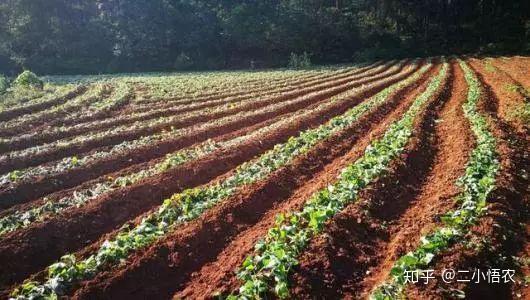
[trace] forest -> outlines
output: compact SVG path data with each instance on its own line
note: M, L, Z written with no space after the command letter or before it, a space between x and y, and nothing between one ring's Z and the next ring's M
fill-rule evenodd
M40 74L93 74L119 72L232 69L282 67L287 65L290 55L306 53L313 64L332 64L381 59L474 53L499 54L528 53L530 46L529 1L521 0L506 1L490 0L275 0L255 1L203 0L1 0L0 5L0 73L13 76L26 68Z

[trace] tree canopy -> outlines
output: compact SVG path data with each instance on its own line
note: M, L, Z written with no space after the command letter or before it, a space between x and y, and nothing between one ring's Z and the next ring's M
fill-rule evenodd
M235 68L249 67L251 61L258 67L285 66L291 53L308 53L314 63L340 63L355 60L479 52L488 53L512 53L529 51L530 23L528 16L530 9L528 0L503 1L493 0L245 0L134 0L3 0L0 4L0 73L12 74L23 69L30 69L42 74L65 73L88 73Z

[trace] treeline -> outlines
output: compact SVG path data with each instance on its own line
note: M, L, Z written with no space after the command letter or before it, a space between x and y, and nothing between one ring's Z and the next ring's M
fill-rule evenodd
M87 73L236 68L285 66L291 54L307 52L313 63L338 63L356 60L478 52L489 53L512 53L528 51L530 36L530 0L499 1L495 0L250 0L242 1L216 0L1 0L0 5L0 73L14 74L22 69L30 69L42 74L65 73Z

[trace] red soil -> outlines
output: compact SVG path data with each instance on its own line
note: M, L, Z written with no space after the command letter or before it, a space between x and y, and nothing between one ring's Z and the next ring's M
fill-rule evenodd
M139 171L160 161L165 154L212 138L221 141L245 134L288 116L303 114L296 121L254 139L185 164L162 174L98 197L83 207L69 209L44 221L0 237L0 298L7 298L8 293L25 279L42 279L46 272L45 267L66 253L73 253L80 258L90 255L108 238L113 237L124 223L137 224L141 218L157 209L163 199L183 189L212 183L232 175L236 166L253 158L302 130L316 126L352 107L390 84L409 76L412 72L396 71L391 73L401 75L390 83L380 79L390 74L387 67L374 73L373 66L331 74L279 79L278 85L295 81L294 85L282 87L283 94L265 101L284 101L332 86L332 91L316 94L303 101L274 111L239 119L214 129L203 130L94 163L87 166L0 192L0 217L44 202L43 195L57 199L104 179L104 175L117 176ZM440 224L440 216L458 205L452 200L460 192L454 181L462 175L475 139L461 108L467 96L467 84L457 63L453 60L446 84L425 108L414 124L414 137L401 157L392 163L388 172L360 194L359 199L331 219L322 233L310 242L290 276L290 290L292 298L366 298L375 287L387 278L390 268L397 258L418 246L419 238ZM313 193L335 181L342 168L359 158L370 141L381 136L391 123L400 117L441 66L437 66L425 74L417 84L395 93L390 101L377 108L348 129L331 137L261 181L241 188L231 197L208 210L196 220L182 225L150 246L134 253L123 263L75 286L67 297L79 299L212 298L218 293L226 294L236 290L241 283L234 272L274 222L277 213L299 209ZM493 268L513 269L517 271L516 283L499 285L477 284L446 284L436 278L427 285L408 285L405 296L412 299L454 298L459 289L470 299L525 299L530 297L530 291L524 277L530 275L530 265L518 264L516 257L529 259L530 251L530 181L530 141L527 125L510 113L529 100L527 92L522 89L510 89L506 86L528 86L529 59L525 57L493 58L494 73L484 66L485 60L467 59L485 87L479 109L487 115L488 123L498 141L497 147L501 167L487 213L470 229L465 241L454 244L434 260L431 268L438 271L447 268L466 270ZM116 117L116 121L99 129L125 124L131 120L119 114L151 108L170 108L164 115L180 111L177 105L193 102L181 96L164 103L129 103L116 109L78 120L70 120L71 124ZM379 82L374 89L319 111L314 109L334 94L358 84L348 80L370 74L360 81ZM249 90L229 93L228 88L203 92L195 103L225 98L226 102L243 100L255 90L260 90L261 81L248 82ZM0 164L0 173L19 165L36 165L56 158L38 157ZM7 120L32 111L14 110L0 115ZM37 112L67 101L55 99L41 107L32 107ZM109 149L103 142L89 146L84 150ZM36 128L59 125L65 120L54 120ZM73 148L63 155L80 155L79 151ZM192 110L218 105L206 102ZM145 87L140 85L134 92L140 94ZM160 116L156 112L140 120ZM248 106L244 111L253 111L257 106ZM121 136L108 145L129 137Z
M0 144L0 153L18 150L41 144L52 142L61 139L79 135L88 135L93 132L98 132L109 128L141 121L151 121L160 117L165 117L195 111L202 109L218 107L228 103L239 103L233 99L229 99L218 103L204 103L195 107L186 106L182 107L181 105L175 107L169 102L167 109L157 112L139 117L129 117L129 112L127 109L119 111L119 115L113 117L111 122L103 124L94 123L89 126L72 128L66 131L57 132L49 131L43 131L42 125L31 132L38 132L38 135L22 139L17 139L8 143ZM184 118L171 124L162 126L155 126L142 130L131 132L127 135L120 135L126 140L134 139L138 137L155 133L163 129L168 129L172 127L178 128L216 119L242 111L248 110L248 107L255 109L285 100L290 99L293 93L285 93L278 97L276 96L263 99L258 99L252 103L242 105L232 109L226 109L221 112L204 114L191 118ZM337 80L355 80L371 74L383 73L384 69L378 72L367 70L364 72L359 72L355 71L350 74L332 77L326 80L321 81L327 85L335 84ZM300 95L305 94L308 89L303 90L299 90L303 85L294 85L289 88L297 91L295 93ZM321 87L310 86L310 91L316 91ZM55 119L49 116L42 116L44 120ZM99 140L98 146L102 146L102 140ZM41 120L35 120L37 124ZM79 149L80 153L85 150ZM154 109L151 106L149 110ZM114 142L116 136L112 139ZM189 100L194 102L197 100Z
M434 223L438 216L451 207L452 203L447 200L457 192L452 183L462 171L462 163L465 159L470 141L466 123L459 108L466 86L459 83L463 80L461 71L455 70L455 82L450 77L447 91L431 104L421 122L417 124L416 136L401 159L394 163L389 174L379 180L369 189L363 192L358 202L349 206L332 220L322 235L311 242L308 250L302 255L300 264L292 278L293 285L292 290L296 298L304 298L310 295L322 298L362 298L367 297L373 286L385 278L392 263L398 256L414 247L423 231Z
M107 85L99 94L88 97L81 103L77 105L68 107L64 107L57 109L58 107L54 106L47 109L29 113L27 114L33 117L29 119L19 120L15 119L11 120L11 124L8 126L3 126L0 129L0 136L5 137L10 137L27 133L32 131L34 132L43 133L43 124L63 118L77 111L83 110L90 104L100 100L105 97L109 97L113 88ZM75 97L80 97L84 95L81 94ZM71 101L76 98L73 98L68 100ZM34 114L39 114L36 118ZM26 117L25 115L21 117Z
M229 98L232 100L242 100L252 98L254 93L270 92L271 88L260 88L262 87L255 89L247 89L244 91L229 93L230 89L220 92L200 94L196 96L193 100L189 100L188 97L177 97L169 99L164 99L157 101L150 101L146 103L137 103L130 106L126 111L129 112L134 112L145 111L146 109L171 107L178 103L178 105L185 104L199 103L213 100L217 100L225 98ZM280 92L287 92L296 89L326 82L330 78L335 78L339 79L347 76L354 75L366 72L380 66L383 62L378 62L365 67L351 70L347 69L330 74L312 76L305 78L294 78L278 81L280 82L267 82L267 84L274 83L274 87L281 87Z
M487 115L489 125L497 140L497 148L500 158L501 169L496 179L496 188L488 199L489 204L487 213L481 217L478 223L471 227L465 238L467 242L461 242L454 245L440 256L435 262L434 269L450 268L456 270L468 270L472 272L478 268L484 271L491 268L510 269L516 270L519 282L523 271L512 258L517 255L528 257L528 242L526 228L529 222L530 194L528 177L523 174L530 169L530 158L528 151L530 144L525 136L521 134L506 121L498 111L503 101L510 101L511 98L501 98L503 85L491 73L477 68L479 72L478 76L484 86L484 92L480 107L481 111ZM447 284L439 280L434 280L428 286L419 285L409 288L408 295L412 298L430 298L451 297L455 291L463 291L468 299L525 299L530 294L527 287L516 284L487 284L484 280L480 283L455 283Z
M514 57L508 60L498 58L493 60L493 65L498 68L508 73L512 78L518 82L528 90L530 90L530 75L529 77L530 71L529 62L530 62L529 58L520 58Z
M216 153L198 161L182 166L157 177L143 181L136 185L122 189L99 198L82 208L71 210L57 218L52 219L44 223L33 225L26 229L6 235L4 241L0 246L0 262L6 271L0 278L0 282L4 286L17 282L57 259L66 252L70 252L83 247L98 238L103 234L117 228L125 222L161 203L162 199L183 188L207 182L214 177L227 171L289 137L306 128L319 124L333 116L345 110L384 87L381 87L344 102L332 110L325 112L319 112L300 122L279 129L273 133L258 140L254 140L233 149L228 149L223 153Z
M68 170L61 174L42 178L37 181L22 183L0 191L0 196L5 199L0 204L0 208L7 208L19 203L23 203L61 189L69 188L81 183L129 166L160 157L166 154L202 141L212 138L249 126L292 112L297 111L308 106L314 106L325 101L330 97L338 93L336 90L315 94L300 102L294 103L281 107L276 110L239 118L212 129L203 129L171 139L163 141L132 151L126 152L104 159L95 161L79 168ZM353 82L353 87L369 82L374 83L384 78L381 74L376 76ZM378 84L366 95L370 95L384 88L387 84ZM408 75L412 72L403 72L391 82L395 82ZM71 149L64 150L74 156L76 152ZM35 155L31 159L36 160ZM393 72L390 74L398 74Z
M152 128L128 131L123 133L114 134L93 140L76 143L69 147L48 149L31 155L20 157L4 159L0 160L0 173L6 173L16 169L21 169L41 164L66 157L77 155L92 150L97 150L98 148L117 144L125 140L131 140L146 135L153 134L164 129L169 130L171 126L155 126L156 130ZM398 73L400 69L392 72L388 72L349 83L349 79L344 79L327 84L318 88L310 88L280 96L274 98L266 101L265 105L258 103L251 103L244 107L243 111L250 111L267 106L279 101L284 101L304 96L307 96L303 101L291 104L285 107L279 108L280 113L299 109L338 94L354 87L383 78L390 75ZM189 126L196 125L200 122L212 121L223 116L228 116L240 112L236 109L229 114L221 114L221 116L210 118L206 117L199 121L193 120L188 123L180 126ZM252 119L262 121L259 117L252 117ZM321 91L320 88L327 88ZM180 125L174 124L178 128ZM238 121L245 119L241 118ZM219 128L223 127L222 124Z
M225 282L226 277L232 277L234 268L238 266L242 257L269 226L277 212L296 207L304 202L312 191L333 179L344 165L361 154L374 133L373 128L378 128L378 134L407 107L410 101L401 102L402 97L396 97L389 105L361 120L349 130L337 135L323 143L305 156L298 159L290 166L277 171L272 177L244 189L234 197L211 210L198 220L186 225L154 246L131 258L131 266L115 272L104 274L80 290L76 295L82 298L100 297L101 288L105 287L105 296L139 298L147 296L167 297L179 288L196 283L206 282L210 285L206 291L204 285L192 287L188 290L208 295ZM140 279L158 282L155 289L144 289L132 288ZM191 282L186 283L187 278L203 266L199 274L209 277L204 280L191 278ZM185 294L190 298L202 297L196 294ZM213 264L203 265L213 259ZM216 270L215 274L207 270ZM151 274L145 279L144 274ZM328 179L323 181L322 176Z

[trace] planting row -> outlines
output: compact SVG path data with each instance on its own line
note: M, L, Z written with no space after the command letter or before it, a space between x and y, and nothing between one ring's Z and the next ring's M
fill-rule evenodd
M364 102L340 117L336 117L319 127L305 131L298 136L290 138L286 143L279 144L259 157L238 167L232 175L220 181L198 188L191 189L178 193L167 199L161 207L143 218L141 222L132 228L124 227L114 237L103 244L100 249L84 259L77 261L74 256L70 255L64 257L61 262L50 267L48 279L44 283L27 282L12 295L27 297L33 295L60 295L66 293L71 286L80 280L90 278L99 272L127 257L130 253L153 243L172 229L181 224L197 217L209 208L237 193L240 188L269 176L272 172L289 163L296 157L305 153L319 142L348 127L361 116L386 100L386 96L396 89L417 80L420 75L416 75L404 83L396 84L380 93L368 102ZM423 68L422 73L427 70L428 66Z
M42 204L31 208L13 212L5 216L0 219L0 234L12 231L18 228L25 227L34 222L41 219L73 206L79 206L103 194L124 186L130 185L148 177L154 176L178 165L188 161L202 157L218 149L224 149L231 147L248 140L254 139L288 123L303 119L307 115L313 114L319 111L326 111L333 108L338 102L347 102L348 100L365 93L371 88L378 88L373 83L367 87L353 89L347 92L331 98L327 101L319 104L317 107L300 112L296 114L292 114L272 123L265 127L237 138L225 141L207 141L196 146L177 151L173 153L168 154L164 160L146 169L134 173L124 174L117 178L106 179L81 190L76 190L75 192L56 201L46 201ZM416 66L412 65L407 68L412 71ZM428 67L421 70L421 75ZM392 78L382 82L389 82ZM76 161L70 163L76 164Z
M0 93L0 112L13 107L18 107L39 101L41 98L50 93L53 93L55 89L54 87L47 87L42 90L34 89L16 89L2 93Z
M18 171L14 171L4 175L2 178L6 185L10 185L14 183L27 181L37 177L59 173L67 170L86 165L93 161L102 159L126 152L153 144L155 142L159 142L174 139L186 134L200 130L207 130L233 121L237 121L242 118L249 118L279 109L315 100L319 101L325 97L340 93L341 91L363 83L368 87L371 85L368 83L376 79L365 79L346 84L346 88L342 87L338 89L333 88L322 92L317 92L293 99L277 103L254 111L246 112L242 112L219 119L217 121L181 129L173 129L169 131L154 135L143 137L137 140L123 142L105 151L96 151L84 156L78 156L65 158L57 164L45 165ZM400 75L390 75L390 80ZM383 74L377 77L382 78ZM393 73L397 72L397 68Z
M55 119L73 112L99 100L103 95L105 91L104 86L100 85L88 87L87 92L65 103L53 107L49 109L40 111L30 114L26 114L8 121L0 124L0 133L3 135L10 135L17 134L25 130L29 130L50 120ZM8 143L15 138L4 138L0 140L3 149L7 143ZM20 134L17 138L24 136Z
M131 88L125 84L121 84L114 86L110 86L106 84L98 84L89 95L75 101L74 105L66 104L50 108L51 112L44 111L35 115L37 116L29 115L25 117L34 119L19 126L15 123L1 131L3 135L9 135L7 136L17 135L17 137L5 138L2 143L13 148L13 142L30 139L35 136L51 134L50 127L63 127L78 123L92 120L107 116L112 112L122 107L127 104L131 96ZM69 108L66 111L64 105ZM40 131L39 128L47 130ZM48 115L51 114L53 118Z
M437 228L427 235L421 238L421 243L419 247L403 256L396 261L391 271L388 281L380 285L372 294L372 299L392 299L401 297L403 290L406 285L405 275L407 271L417 271L429 266L435 257L444 251L452 244L462 239L470 225L474 224L487 208L487 200L490 193L495 187L495 177L500 167L496 150L496 141L489 129L486 118L478 111L477 105L482 93L481 85L474 73L465 62L460 61L460 65L464 72L469 87L467 100L463 107L464 112L470 124L476 139L476 146L472 152L466 167L465 174L457 180L462 190L455 200L460 204L460 208L448 213L441 218L445 226Z
M58 128L54 130L60 132L70 131L77 132L81 130L92 130L96 128L103 128L159 117L173 115L179 113L196 110L226 103L234 103L254 97L263 96L270 93L281 91L281 85L287 85L294 89L300 88L299 83L312 80L289 80L282 82L272 80L261 85L262 90L269 93L260 93L244 87L239 91L233 94L233 89L228 90L224 93L216 93L215 96L210 96L203 98L198 97L192 98L188 97L181 100L169 99L160 99L156 102L143 104L138 103L144 93L147 93L147 87L136 88L134 102L121 113L115 112L109 119L103 120L98 120L88 123L79 123L74 126L76 128ZM315 77L321 80L325 78L332 78L334 74L332 73L325 76L320 76L312 75L311 78ZM233 97L234 94L241 94L245 96ZM357 74L363 70L355 69Z
M289 297L288 274L297 263L297 258L307 245L311 238L320 233L328 220L350 203L356 200L358 193L377 178L382 175L392 160L402 153L413 134L413 126L416 117L440 88L446 78L448 65L444 64L439 73L432 79L427 88L414 102L401 119L391 124L383 137L372 142L366 149L364 155L355 162L344 169L336 182L325 189L317 192L309 199L301 210L278 215L276 219L276 223L268 232L267 236L256 244L254 254L246 258L238 272L238 276L243 282L238 294L228 297L245 299L260 298L270 294L274 294L281 298Z
M86 86L75 86L67 85L58 87L51 92L47 93L41 97L38 97L26 103L16 106L5 109L0 111L0 121L4 122L20 116L49 108L64 103L69 100L73 98L86 91Z
M143 109L146 107L153 107L160 108L167 107L174 104L185 104L208 101L223 98L232 98L235 100L243 100L251 97L267 95L269 91L286 92L295 90L297 86L306 87L313 85L317 85L327 81L333 78L340 79L344 77L361 73L374 68L381 63L377 63L361 68L348 68L323 73L318 75L304 76L289 79L282 81L266 80L258 84L254 87L250 87L243 85L238 85L234 88L230 88L225 91L214 93L197 94L192 96L171 98L155 98L148 101L139 100L135 102L135 109ZM392 62L387 63L392 65Z
M223 100L213 100L202 103L191 104L167 108L154 109L150 108L147 112L128 113L102 121L97 121L69 126L64 126L48 130L43 133L39 132L18 136L4 142L4 147L11 150L22 149L28 146L35 146L43 142L50 142L62 138L78 134L89 135L97 135L93 138L99 138L124 131L139 130L153 127L157 128L162 127L166 128L198 119L203 118L210 114L229 114L242 109L249 105L255 106L273 100L280 100L293 95L285 94L281 95L273 91L269 94L273 96L261 100L249 99L243 101L239 101L235 99ZM75 139L59 141L63 144L79 142ZM100 131L97 133L91 131L99 130L110 127L113 127L105 131ZM303 93L309 90L303 89L296 93ZM302 88L303 86L295 87L294 85L293 89ZM352 80L359 77L347 77ZM81 142L86 142L84 136ZM323 88L321 85L314 88ZM147 131L142 134L149 134ZM365 75L369 75L367 71ZM48 145L52 147L55 145Z
M161 99L167 99L182 100L192 98L212 99L222 95L232 96L237 94L230 91L258 90L269 85L281 85L288 84L293 81L300 81L307 80L339 74L343 72L348 72L349 68L343 68L336 71L332 70L286 71L260 72L248 73L250 72L221 73L210 76L204 76L194 77L184 76L151 78L147 80L141 79L139 82L146 87L145 95L150 98L139 97L138 102L144 104L155 104Z
M32 208L28 210L16 211L6 216L0 218L0 236L6 233L21 228L26 227L35 222L58 213L70 207L79 207L90 201L104 194L125 186L133 185L141 180L152 177L164 172L184 163L199 159L218 150L236 146L241 143L257 138L289 123L296 122L301 119L306 115L320 111L324 111L334 106L336 102L343 101L347 97L351 97L352 92L335 97L311 110L298 113L294 113L257 130L251 132L245 135L224 141L220 141L208 140L195 146L183 149L166 155L163 160L141 171L125 174L115 178L106 178L102 181L81 190L77 190L70 195L55 201L48 200L43 204Z

